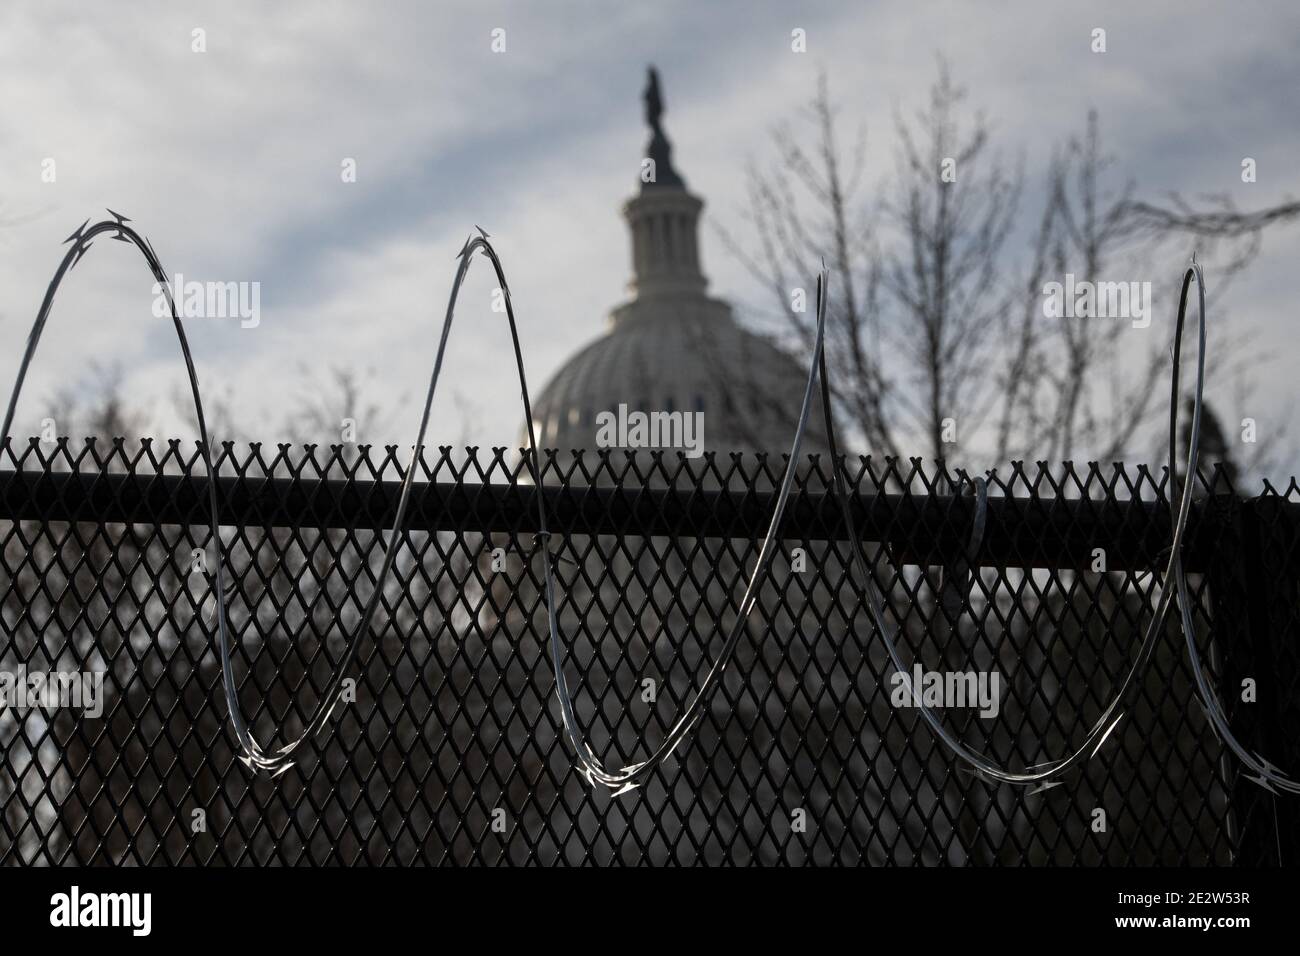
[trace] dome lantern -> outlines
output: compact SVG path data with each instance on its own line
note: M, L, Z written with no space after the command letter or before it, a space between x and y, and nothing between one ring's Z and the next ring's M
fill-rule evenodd
M697 233L703 202L688 192L683 179L672 164L671 145L661 125L661 118L664 108L656 69L650 66L644 95L646 121L652 130L646 156L641 165L642 179L639 194L624 204L623 213L631 232L633 277L630 288L639 299L667 296L702 296L708 285L700 266Z

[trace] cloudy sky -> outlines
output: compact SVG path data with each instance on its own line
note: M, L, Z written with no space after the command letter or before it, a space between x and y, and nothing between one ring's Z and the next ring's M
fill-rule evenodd
M808 101L823 70L849 121L866 123L871 139L869 178L884 189L893 160L893 112L921 107L940 54L992 120L999 150L1025 159L1031 182L1054 145L1081 128L1088 108L1099 109L1108 150L1143 195L1228 193L1249 209L1300 194L1298 118L1300 9L1294 2L1045 4L1038 2L662 3L226 3L6 4L0 15L0 66L6 103L0 117L0 379L8 391L28 329L70 232L108 206L129 216L152 241L170 275L261 284L260 325L205 319L187 321L204 392L232 404L243 437L275 441L287 409L336 365L368 374L368 395L393 411L384 420L358 422L363 442L409 444L428 377L457 250L476 223L491 233L507 266L535 391L582 344L603 330L607 311L626 295L630 256L618 205L634 191L645 139L640 97L648 62L660 68L677 166L708 204L702 242L713 291L745 310L759 292L718 241L716 227L741 230L746 165L771 160L770 130ZM21 406L16 432L34 433L59 389L84 385L94 364L120 367L154 434L193 434L175 399L181 371L169 321L152 316L150 276L127 245L98 243L65 284ZM1212 384L1227 419L1255 416L1265 434L1283 422L1296 395L1293 275L1300 235L1299 225L1269 232L1258 260L1230 292L1225 320L1211 335L1256 337L1265 356L1248 408L1237 406L1233 383ZM507 360L505 321L490 310L487 270L477 268L452 338L451 376L436 407L431 440L512 444L522 417ZM1258 160L1258 183L1240 183L1241 157ZM1094 27L1108 31L1104 56L1088 49ZM793 28L807 31L808 53L790 51ZM342 182L341 163L356 160L356 183ZM506 30L506 52L490 49L495 28ZM195 28L205 32L206 53L192 51Z

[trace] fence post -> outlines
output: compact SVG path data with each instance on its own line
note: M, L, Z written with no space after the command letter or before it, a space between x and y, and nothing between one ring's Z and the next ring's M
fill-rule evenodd
M1285 706L1295 682L1295 583L1287 531L1290 525L1280 499L1255 498L1244 501L1233 495L1216 495L1206 500L1213 514L1217 545L1209 576L1214 648L1221 657L1218 668L1219 689L1233 732L1243 744L1288 771L1296 766L1297 737L1283 733ZM1235 864L1249 866L1292 863L1300 858L1295 849L1296 811L1291 796L1276 796L1251 780L1230 753L1226 755L1229 770L1224 780L1229 789L1236 840ZM1242 681L1253 678L1257 688L1256 703L1242 702Z

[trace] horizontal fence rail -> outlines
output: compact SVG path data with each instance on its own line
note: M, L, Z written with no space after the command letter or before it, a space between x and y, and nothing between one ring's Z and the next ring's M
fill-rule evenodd
M801 469L746 639L689 741L636 792L616 797L593 790L575 771L558 715L536 556L536 496L545 495L567 669L579 718L606 765L636 761L665 734L716 654L769 521L783 462L776 457L546 454L539 490L514 454L443 449L422 460L373 633L363 636L352 694L300 763L274 779L245 768L229 726L213 642L208 487L200 457L179 445L4 446L0 454L0 672L100 674L101 707L0 708L0 861L9 864L96 863L465 863L1276 864L1296 861L1300 829L1295 807L1244 778L1202 715L1177 626L1169 623L1122 728L1064 786L1036 792L987 784L956 768L913 708L900 701L852 565L827 463L812 457ZM1155 606L1171 527L1164 471L1014 465L992 478L983 535L974 535L976 505L966 476L918 462L853 460L855 521L907 653L921 671L999 676L997 713L944 704L944 723L971 746L1011 766L1030 766L1067 752L1115 691ZM215 466L239 697L260 740L292 735L315 706L371 592L406 466L396 449L224 446ZM1300 739L1300 488L1244 498L1218 473L1198 477L1185 552L1198 645L1241 740L1294 768Z
M1147 500L991 497L983 550L994 561L1000 556L1025 561L1024 567L1086 567L1098 546L1114 556L1113 569L1150 569L1167 549L1173 523L1166 502ZM543 486L550 530L560 533L615 534L633 526L643 534L760 537L765 534L776 496L772 492L660 487L621 488ZM0 472L0 519L185 525L206 521L209 479L202 476ZM221 524L290 528L387 530L392 527L402 482L330 479L218 477ZM940 563L965 550L976 507L969 495L857 494L852 501L856 527L863 539L895 545L908 563ZM416 484L404 528L409 531L475 530L529 534L538 532L535 487L518 484L471 484L443 481ZM839 505L829 492L805 492L795 497L779 527L781 538L813 541L846 540L846 528ZM1217 494L1192 505L1185 564L1189 571L1204 571L1214 559L1215 524L1236 508L1270 510L1273 502ZM1290 521L1300 517L1300 503L1279 502Z

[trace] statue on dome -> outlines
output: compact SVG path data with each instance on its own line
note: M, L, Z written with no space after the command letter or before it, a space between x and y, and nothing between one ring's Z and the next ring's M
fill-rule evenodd
M645 104L645 112L646 120L656 135L662 135L660 120L663 110L663 105L659 85L658 71L651 65L648 69L648 77L647 84L643 97Z
M646 89L643 94L646 121L651 128L651 137L646 156L654 162L655 178L653 182L642 181L642 190L659 185L685 186L684 181L671 164L671 146L661 126L661 119L664 109L657 70L649 65Z

